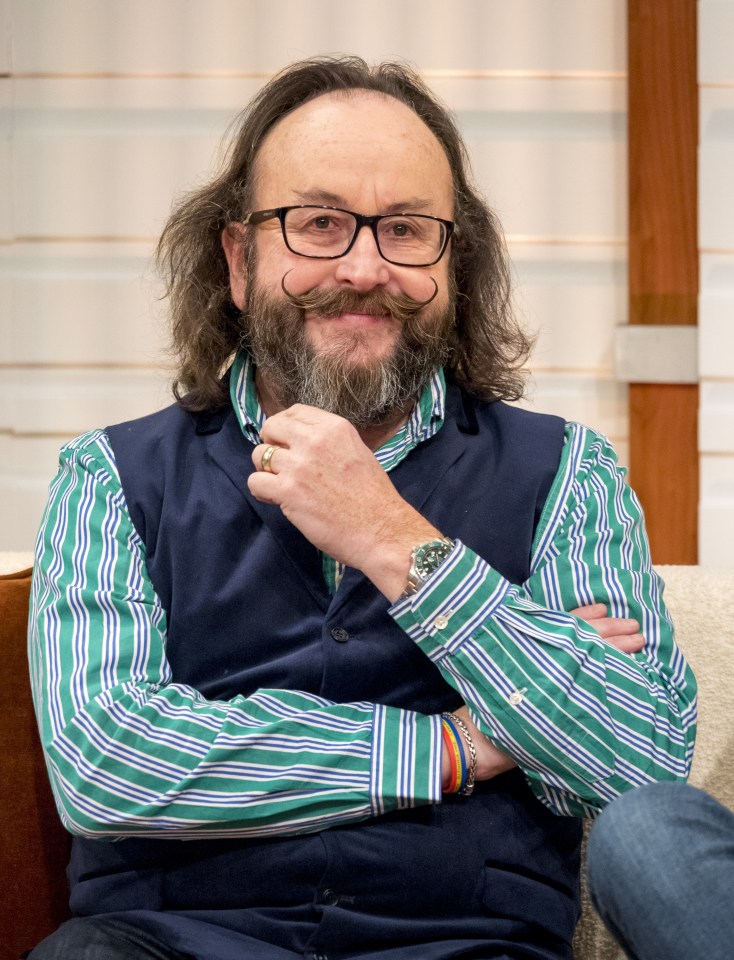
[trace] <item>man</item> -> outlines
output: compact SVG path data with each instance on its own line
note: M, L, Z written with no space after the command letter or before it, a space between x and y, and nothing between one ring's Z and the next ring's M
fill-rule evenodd
M163 234L159 254L169 280L179 370L176 405L152 417L89 434L66 447L39 540L30 645L39 723L61 815L75 837L70 873L73 920L33 952L34 960L65 956L234 958L351 957L569 957L577 907L579 820L640 782L686 777L692 746L696 684L678 652L648 555L640 510L604 438L555 418L528 414L499 401L519 396L527 342L511 318L503 247L497 226L468 181L463 145L450 117L412 73L390 64L370 69L357 57L297 63L267 85L246 112L221 176L180 204Z

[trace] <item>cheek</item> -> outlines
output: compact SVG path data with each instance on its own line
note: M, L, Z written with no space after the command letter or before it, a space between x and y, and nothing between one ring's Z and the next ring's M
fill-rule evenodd
M279 290L284 277L285 286L291 294L299 296L314 288L327 283L333 277L333 262L329 261L310 260L298 257L290 259L288 263L283 263L277 281Z
M402 285L403 292L418 301L429 301L433 296L432 306L445 305L448 299L448 284L447 277L429 267L428 272L421 272L418 276L412 277Z
M333 271L332 261L310 260L290 253L280 237L269 237L258 244L257 253L257 272L259 285L275 293L281 293L281 282L285 279L285 284L289 292L298 296L325 282Z
M444 256L441 260L432 266L419 268L396 268L395 281L400 292L418 301L426 301L433 298L433 305L445 305L449 298L449 264L448 257Z

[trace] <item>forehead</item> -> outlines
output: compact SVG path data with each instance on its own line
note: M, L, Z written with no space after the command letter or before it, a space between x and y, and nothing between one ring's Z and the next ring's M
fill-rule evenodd
M255 195L258 208L304 202L343 204L362 213L384 212L406 204L434 215L451 217L453 210L453 182L446 154L435 135L409 107L389 96L361 90L321 96L289 113L267 135L257 155L255 171Z

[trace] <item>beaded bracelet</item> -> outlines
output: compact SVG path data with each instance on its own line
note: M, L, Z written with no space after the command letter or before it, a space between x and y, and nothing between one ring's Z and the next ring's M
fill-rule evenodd
M468 728L464 721L452 713L443 713L442 718L443 722L453 725L460 730L467 745L470 759L468 771L466 771L465 778L456 791L464 796L470 796L474 790L477 759L476 750ZM461 752L463 759L463 749Z

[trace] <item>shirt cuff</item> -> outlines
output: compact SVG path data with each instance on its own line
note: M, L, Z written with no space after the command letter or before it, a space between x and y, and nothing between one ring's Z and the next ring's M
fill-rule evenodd
M444 656L455 653L492 615L512 585L501 575L460 541L456 541L455 548L444 562L415 593L397 601L388 610L396 622L418 645L431 660L438 663Z
M393 810L405 809L441 801L442 778L441 773L442 744L440 715L427 715L378 704L374 706L371 793L372 816L379 816Z

